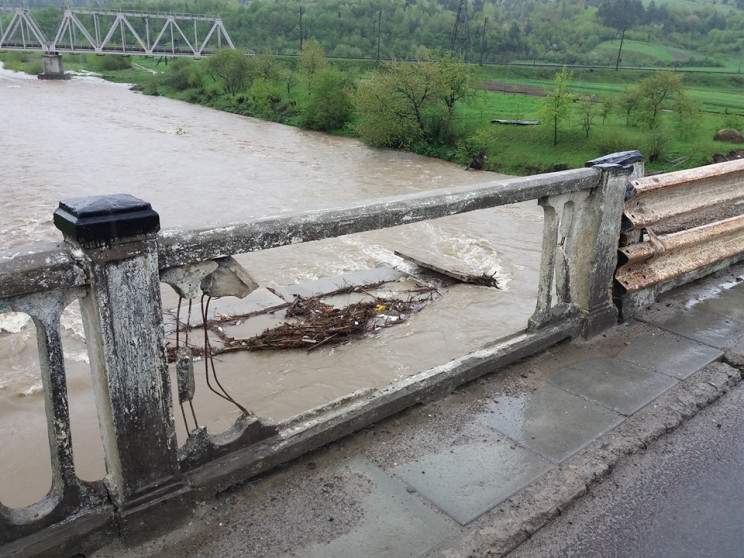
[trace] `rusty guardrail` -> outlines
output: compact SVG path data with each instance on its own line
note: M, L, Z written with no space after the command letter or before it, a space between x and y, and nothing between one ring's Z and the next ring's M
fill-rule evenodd
M629 182L624 211L622 231L616 275L616 297L624 317L628 317L639 308L651 302L663 292L723 268L740 259L744 253L744 160L737 160L683 171L634 179Z

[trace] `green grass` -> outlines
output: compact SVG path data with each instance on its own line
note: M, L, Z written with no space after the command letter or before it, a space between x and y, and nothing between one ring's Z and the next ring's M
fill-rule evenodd
M631 40L623 41L622 62L623 66L634 65L656 65L666 66L686 61L695 56L694 52L683 49L657 44L653 44ZM600 43L593 51L597 59L614 64L616 60L619 44L619 40Z
M486 130L490 138L488 145L488 169L511 174L545 172L562 166L581 167L585 161L616 151L638 149L646 156L648 169L664 171L697 166L709 163L714 152L724 153L738 146L714 142L712 138L717 130L726 127L744 128L744 81L738 76L691 75L688 79L696 85L687 89L687 95L702 102L704 112L697 121L698 127L692 138L686 138L677 129L673 114L665 113L660 134L655 137L661 139L661 153L656 161L648 161L649 154L654 152L655 135L636 127L628 127L623 116L616 113L610 114L603 124L601 116L597 116L587 139L578 114L559 125L559 144L552 146L552 126L545 124L527 127L489 124L491 119L540 120L540 98L513 93L491 93L484 100L481 93L461 109L460 131L466 135L479 128ZM631 85L651 73L576 70L570 86L570 91L598 95L604 93L619 93L625 85ZM540 85L550 89L555 85L544 69L492 67L476 71L477 79L519 84ZM618 82L609 81L614 77L620 78Z
M734 12L736 8L733 0L725 5L723 2L717 1L685 0L655 0L656 6L666 6L669 8L679 8L688 12L693 12L701 9L702 8L710 8L724 15ZM644 0L644 4L647 6L651 0Z

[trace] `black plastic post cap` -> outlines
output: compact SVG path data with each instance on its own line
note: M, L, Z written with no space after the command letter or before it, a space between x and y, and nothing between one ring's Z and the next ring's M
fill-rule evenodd
M104 242L136 236L155 233L160 230L159 214L154 211L149 203L128 194L116 194L118 195L97 196L78 198L60 201L58 209L54 211L53 220L55 225L68 238L81 242Z
M611 154L585 162L585 167L589 167L611 165L627 166L644 160L643 156L638 150L632 150L630 151L619 152Z

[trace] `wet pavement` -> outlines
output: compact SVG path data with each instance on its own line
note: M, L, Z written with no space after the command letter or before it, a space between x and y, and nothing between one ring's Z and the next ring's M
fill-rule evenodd
M319 450L280 469L221 494L216 500L203 502L188 522L168 535L131 549L119 541L92 556L166 556L199 557L234 556L400 557L405 556L456 557L505 555L557 516L564 507L581 496L619 461L674 429L740 382L744 353L744 267L738 267L670 293L629 321L595 338L563 343L541 354L462 387L440 401L416 407Z
M741 558L744 545L744 535L741 504L744 499L744 421L744 383L739 383L713 405L703 410L673 432L649 444L647 448L621 461L606 478L592 488L589 496L568 507L561 515L510 554L509 558L603 557L624 558Z

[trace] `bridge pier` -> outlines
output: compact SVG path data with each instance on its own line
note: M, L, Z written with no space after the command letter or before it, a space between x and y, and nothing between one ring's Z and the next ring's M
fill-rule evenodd
M50 80L60 80L69 79L69 75L65 74L61 55L57 53L49 53L42 55L43 73L37 75L39 79Z

